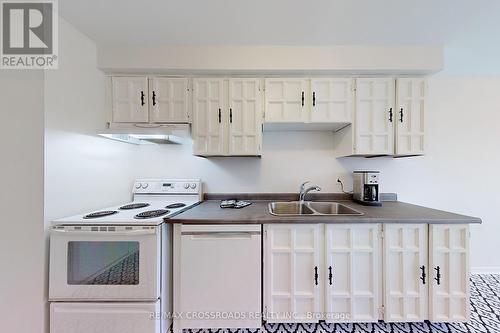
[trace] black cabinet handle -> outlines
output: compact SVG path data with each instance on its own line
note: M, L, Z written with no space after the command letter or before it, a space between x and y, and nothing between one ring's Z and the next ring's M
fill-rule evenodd
M316 102L315 92L313 92L313 108L315 106Z
M301 105L304 106L305 96L304 90L303 92L302 90L301 97Z
M440 285L441 276L440 271L440 267L438 266L434 268L436 271L436 278L434 278L436 281L438 286L439 285Z
M152 93L152 101L154 107L156 104L156 94L154 90Z
M390 108L389 113L389 120L392 124L393 120L393 110L394 109Z
M420 267L421 272L421 276L420 278L422 282L422 284L424 284L425 286L426 280L425 266L423 265L421 266Z
M141 91L141 98L140 96L141 101L141 105L144 106L145 104L145 98L144 91Z
M332 285L332 280L333 276L332 271L332 266L329 266L329 285Z
M232 123L232 108L230 108L230 123Z
M220 124L221 122L221 108L219 108L218 111L218 120Z
M318 268L316 265L314 269L315 272L314 277L315 281L315 285L318 285Z
M401 108L400 111L400 121L402 124L403 120L403 108Z

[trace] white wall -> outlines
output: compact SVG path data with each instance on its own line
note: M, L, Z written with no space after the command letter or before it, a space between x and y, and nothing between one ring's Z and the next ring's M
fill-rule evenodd
M61 18L60 23L60 47L59 70L47 71L45 81L46 131L45 146L45 217L47 221L70 214L86 211L130 200L130 191L135 170L133 153L137 147L101 138L95 135L99 128L104 128L106 121L104 109L104 74L96 68L96 48L94 43Z
M184 72L209 73L287 73L347 73L433 73L442 69L443 63L443 49L439 46L334 46L327 47L311 46L250 46L220 45L152 47L141 46L129 47L118 47L111 45L101 45L98 50L99 67L109 72L133 72L180 73Z
M0 70L0 174L2 175L0 193L1 228L0 235L0 262L2 266L0 277L0 327L2 332L36 333L41 332L44 325L44 277L43 192L43 127L44 121L43 98L43 71Z
M337 159L333 157L334 143L332 134L327 132L291 132L287 133L269 132L264 133L262 158L202 158L191 155L191 146L143 146L137 154L139 158L138 177L201 177L205 183L207 192L296 192L301 181L310 180L319 185L327 192L339 192L340 188L336 182L337 177L344 177L350 189L352 169L373 169L382 171L382 191L398 193L400 200L427 206L480 217L484 219L484 225L472 228L472 248L471 263L473 267L500 267L500 257L493 257L489 254L495 248L496 238L500 231L500 213L496 207L500 202L500 178L492 177L500 164L499 144L500 102L500 78L437 75L429 79L429 94L427 120L428 151L426 156L396 159L390 158L347 158Z

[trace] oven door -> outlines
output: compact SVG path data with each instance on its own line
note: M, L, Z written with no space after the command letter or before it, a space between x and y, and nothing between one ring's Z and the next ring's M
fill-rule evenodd
M110 300L153 301L159 298L160 292L161 227L149 226L145 227L113 226L56 226L51 230L50 241L50 257L49 300L93 301L98 300L106 301Z

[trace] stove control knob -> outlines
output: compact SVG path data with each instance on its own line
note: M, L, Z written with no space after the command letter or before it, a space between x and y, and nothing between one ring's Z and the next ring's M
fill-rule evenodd
M191 189L195 189L196 187L196 183L191 183L190 186Z
M148 183L144 183L140 185L142 186L141 187L144 189L146 189L148 187Z
M185 183L184 185L184 189L189 189L189 185L190 187L189 183Z
M136 189L140 189L142 184L140 183L136 183L135 186Z

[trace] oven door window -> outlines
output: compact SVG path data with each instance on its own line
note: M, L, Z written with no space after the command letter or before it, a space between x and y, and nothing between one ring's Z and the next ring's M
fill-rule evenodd
M67 281L68 285L135 285L139 284L139 242L133 241L70 241L68 244L68 260Z

